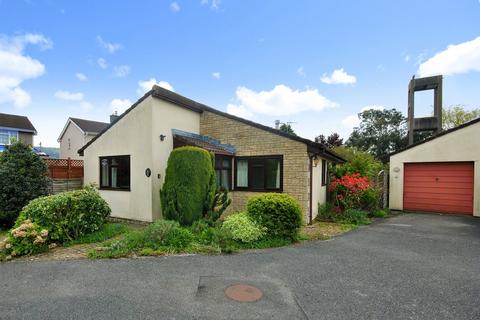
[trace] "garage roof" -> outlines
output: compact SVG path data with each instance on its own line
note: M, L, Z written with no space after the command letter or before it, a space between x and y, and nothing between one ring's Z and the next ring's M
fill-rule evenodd
M460 130L464 128L480 122L480 117L475 119L458 126L448 130L443 131L440 133L436 135L410 145L404 148L399 150L392 153L390 153L390 156L401 153L407 150L428 142L438 138L445 135L449 134L455 131Z

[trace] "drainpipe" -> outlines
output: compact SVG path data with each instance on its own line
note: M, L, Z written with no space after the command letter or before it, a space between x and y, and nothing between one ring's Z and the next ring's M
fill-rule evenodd
M313 199L313 158L314 156L313 155L309 157L309 173L310 177L309 194L309 224L312 224L313 216L313 209L312 205Z

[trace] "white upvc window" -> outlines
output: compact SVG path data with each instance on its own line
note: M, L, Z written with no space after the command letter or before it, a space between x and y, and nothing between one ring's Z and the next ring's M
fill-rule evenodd
M0 145L10 145L13 137L15 139L18 141L19 137L18 131L0 129Z

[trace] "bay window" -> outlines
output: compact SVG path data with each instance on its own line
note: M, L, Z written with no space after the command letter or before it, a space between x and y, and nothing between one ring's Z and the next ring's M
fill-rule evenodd
M112 156L100 157L100 189L115 190L130 190L130 155L123 155L121 156Z
M273 156L238 157L237 156L235 163L235 190L264 191L282 191L283 187L282 185L283 181L283 156L278 156Z

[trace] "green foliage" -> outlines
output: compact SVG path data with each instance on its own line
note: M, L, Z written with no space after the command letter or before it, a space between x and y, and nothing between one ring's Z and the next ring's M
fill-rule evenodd
M371 222L368 218L368 212L362 210L356 209L346 209L342 214L337 221L344 223L358 225L368 224Z
M378 209L380 205L380 190L374 187L370 187L361 194L360 199L360 208L363 210L370 212L374 211Z
M118 223L105 223L99 230L89 234L84 235L78 239L70 241L63 243L63 247L70 246L80 244L94 243L98 242L102 242L112 238L119 235L127 233L130 229L127 225Z
M216 190L216 186L213 155L203 149L195 147L182 147L173 150L169 156L166 173L164 186L160 193L163 214L166 219L178 221L182 225L190 225L195 221L199 220L211 210L213 203Z
M406 124L406 119L401 112L395 109L385 110L378 110L370 109L358 114L360 121L360 125L356 127L346 142L347 147L355 147L361 150L368 152L377 158L385 162L389 160L389 154L406 146L407 142L406 133L407 133Z
M228 230L231 234L233 239L239 241L246 243L257 241L265 236L267 228L260 226L249 217L245 211L240 213L231 215L226 218L221 228Z
M371 212L370 216L373 217L380 218L384 218L386 217L390 214L390 210L386 208L384 209L377 209Z
M211 210L207 211L206 219L213 222L217 221L225 211L231 203L232 200L230 199L228 194L228 190L217 190L215 194Z
M0 250L4 253L3 255L17 256L33 254L45 251L48 249L47 239L48 235L48 230L29 220L24 220L15 224L14 228L10 231L6 240L0 243Z
M377 178L378 173L385 168L382 162L378 160L372 155L367 152L359 150L353 147L351 148L342 146L334 149L335 152L342 157L348 161L343 164L339 164L332 167L330 171L335 177L339 178L346 175L350 175L358 172L361 176L366 177L373 181Z
M287 123L282 123L279 128L280 131L293 135L297 135L296 134L293 129L291 125Z
M295 239L297 238L299 229L303 222L303 217L302 210L297 200L288 194L270 193L262 194L250 198L247 203L247 212L249 217L254 221L267 229L267 235L272 238L286 238Z
M443 109L442 114L442 118L443 128L446 130L456 127L479 117L480 117L480 109L465 110L464 105L456 105L449 108Z
M80 190L62 193L50 196L42 197L33 200L23 209L16 223L29 219L47 229L49 233L49 240L61 243L77 239L84 235L98 230L102 227L110 213L110 209L107 203L101 197L96 189L92 186L88 186Z
M140 238L141 246L156 249L163 247L170 247L179 249L187 247L193 240L193 235L189 229L181 228L178 222L165 220L162 219L146 227Z
M44 161L32 151L30 147L19 142L15 142L4 151L0 153L0 225L4 225L11 226L18 216L23 207L31 200L41 196L47 195L50 183L50 179L47 176L47 167Z
M364 224L369 224L370 222L368 218L368 212L358 209L352 208L342 211L333 205L329 203L324 203L326 204L319 205L317 218L316 216L315 221L324 221L335 222L345 224L357 225Z
M338 133L335 132L326 137L322 134L321 134L315 138L315 142L320 143L326 146L331 149L342 146L343 144L343 140Z

